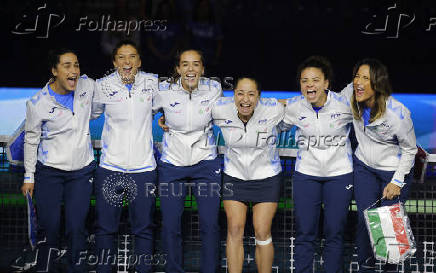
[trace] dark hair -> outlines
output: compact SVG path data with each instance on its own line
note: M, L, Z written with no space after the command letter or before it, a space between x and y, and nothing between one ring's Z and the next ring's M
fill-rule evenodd
M115 56L117 55L118 51L122 46L129 45L133 47L137 52L140 57L141 55L141 54L139 49L135 42L134 42L130 40L123 40L119 42L118 42L114 48L112 52L112 60L115 61Z
M254 77L246 76L242 76L238 78L236 82L235 88L235 90L238 84L241 80L246 79L250 80L254 82L256 86L256 90L258 91L259 98L261 94L261 87L259 83Z
M178 51L175 56L173 66L173 70L172 75L170 79L170 82L171 84L175 84L178 80L180 77L180 76L177 72L177 67L179 66L181 57L182 54L188 51L193 51L199 54L202 65L203 63L203 68L205 65L205 61L204 56L202 51L195 49L183 49L185 50Z
M53 67L55 70L60 61L60 57L65 54L70 53L74 54L74 55L78 56L78 54L73 50L64 48L61 48L57 49L53 49L49 51L48 56L48 64L49 72L52 78L54 78L54 74L53 76L52 71Z
M333 71L332 66L329 60L326 58L322 56L311 56L306 59L298 66L297 73L297 78L296 78L298 85L299 85L301 77L301 74L303 70L310 67L319 68L323 74L325 79L328 80L329 84L328 88L330 88L332 84L333 80Z
M359 61L356 63L353 69L353 80L356 75L360 67L364 65L368 65L369 69L370 79L370 84L375 93L375 103L373 108L371 111L370 122L372 122L383 116L386 110L386 101L392 93L392 88L390 83L388 71L386 66L376 59L367 58ZM363 112L359 110L364 107L363 102L359 104L355 98L355 94L353 91L353 95L351 100L352 106L353 115L355 119L361 119Z

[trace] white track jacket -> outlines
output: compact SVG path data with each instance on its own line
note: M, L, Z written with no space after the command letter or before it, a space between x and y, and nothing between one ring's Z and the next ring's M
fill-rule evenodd
M355 153L356 157L368 166L377 169L387 171L395 171L391 182L401 187L403 186L404 178L410 171L414 164L414 159L417 152L416 138L410 112L404 105L391 96L386 102L386 112L382 117L364 127L363 119L357 120L353 118L353 123L355 131L356 137L359 143ZM351 83L341 91L350 99L353 94L353 84Z
M92 146L90 137L89 124L94 86L94 81L83 74L79 79L74 95L73 112L69 109L59 103L49 94L48 87L49 82L45 87L34 95L26 104L26 118L25 127L24 150L25 183L34 183L34 178L35 168L37 160L43 164L58 169L68 171L78 170L86 166L94 159Z
M273 98L260 98L255 108L253 115L246 125L239 119L236 105L233 97L221 97L214 105L212 112L214 124L220 127L225 141L224 166L224 171L227 175L238 178L242 180L256 180L263 179L274 176L281 172L281 164L279 154L276 148L278 140L278 129L277 125L282 121L284 113L284 106Z
M154 170L156 167L153 151L152 120L152 110L153 96L157 92L158 84L158 75L147 73L140 71L135 75L135 81L130 91L122 82L118 72L113 73L96 81L96 88L93 103L92 117L96 118L104 112L105 120L101 138L102 154L100 160L100 167L110 170L128 173L137 173Z
M163 111L165 118L165 124L169 127L169 131L164 133L162 144L162 152L161 161L177 166L192 166L203 160L210 160L216 158L217 152L215 140L212 129L212 118L211 113L213 104L222 94L221 83L207 78L202 78L199 82L198 88L190 93L183 88L179 80L176 84L171 84L167 81L160 84L159 89L153 104L153 109L157 111Z
M352 120L352 116L350 107L346 97L332 91L328 91L327 100L323 107L317 113L303 95L288 99L283 122L280 126L283 130L290 129L293 124L298 127L295 137L298 146L298 150L296 162L296 171L308 175L322 177L329 177L341 175L349 173L353 171L353 166L351 145L348 137Z

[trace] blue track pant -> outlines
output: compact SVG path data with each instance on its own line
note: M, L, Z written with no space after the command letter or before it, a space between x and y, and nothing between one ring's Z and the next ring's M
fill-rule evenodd
M184 201L189 184L192 185L192 192L196 199L198 206L200 235L202 243L201 246L201 273L216 272L219 261L219 231L218 218L220 202L221 170L221 160L217 158L213 160L204 160L193 166L179 167L160 161L158 166L159 174L159 185L161 206L163 221L163 226L162 237L164 246L164 250L167 254L166 272L184 272L183 265L181 225L182 215L184 208Z
M77 171L65 171L46 166L38 162L36 167L35 178L35 195L37 212L38 230L38 256L36 268L38 272L51 272L52 268L52 263L59 253L58 247L62 202L64 202L65 216L65 230L68 248L67 252L68 266L67 272L86 272L86 263L80 263L80 253L87 250L85 222L88 213L92 188L92 179L94 171L96 165L94 161L87 166Z
M358 224L356 232L356 242L358 253L359 273L368 272L375 272L374 266L375 260L372 249L370 245L370 241L364 218L363 211L373 204L375 202L382 197L384 189L388 183L390 183L394 173L394 171L384 171L371 168L355 157L354 158L354 183L355 187L354 191L358 212ZM400 200L403 202L407 201L410 185L412 181L412 175L410 174L405 177L406 185L401 190ZM398 272L397 267L398 266L389 264L384 267L385 272ZM382 200L380 205L383 206L391 205L398 202L398 198L391 200Z
M98 167L96 173L95 191L96 199L96 243L97 255L100 259L97 265L97 273L111 272L112 262L118 256L114 244L115 240L118 235L118 230L122 209L122 201L123 197L128 201L131 232L134 236L135 256L138 259L132 259L135 263L135 269L138 273L151 272L153 263L151 258L153 254L153 218L155 207L155 200L154 189L157 178L157 174L156 170L139 173L124 173L112 171Z
M323 231L325 238L325 245L323 253L324 267L326 273L334 273L343 272L343 236L347 218L349 205L352 195L352 190L353 178L352 173L331 177L317 177L296 172L293 176L293 190L294 210L296 221L295 262L295 268L297 273L313 273L313 260L315 252L315 243L318 236L320 211L322 203L324 206L324 216Z

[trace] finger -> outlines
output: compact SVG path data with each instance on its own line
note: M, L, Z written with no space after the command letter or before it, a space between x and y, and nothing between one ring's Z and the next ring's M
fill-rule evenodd
M387 187L385 187L383 191L383 198L387 198Z

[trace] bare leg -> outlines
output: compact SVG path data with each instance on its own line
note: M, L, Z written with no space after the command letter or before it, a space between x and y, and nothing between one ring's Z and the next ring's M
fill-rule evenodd
M256 244L255 257L258 270L259 273L271 273L272 269L272 265L274 256L274 248L271 239L271 230L272 220L275 214L277 207L277 202L265 202L256 204L253 208L253 221L255 232Z
M243 238L246 219L247 207L244 203L238 201L228 200L224 200L224 207L227 217L227 231L226 252L228 268L230 273L238 273L242 272L242 269L244 257Z

